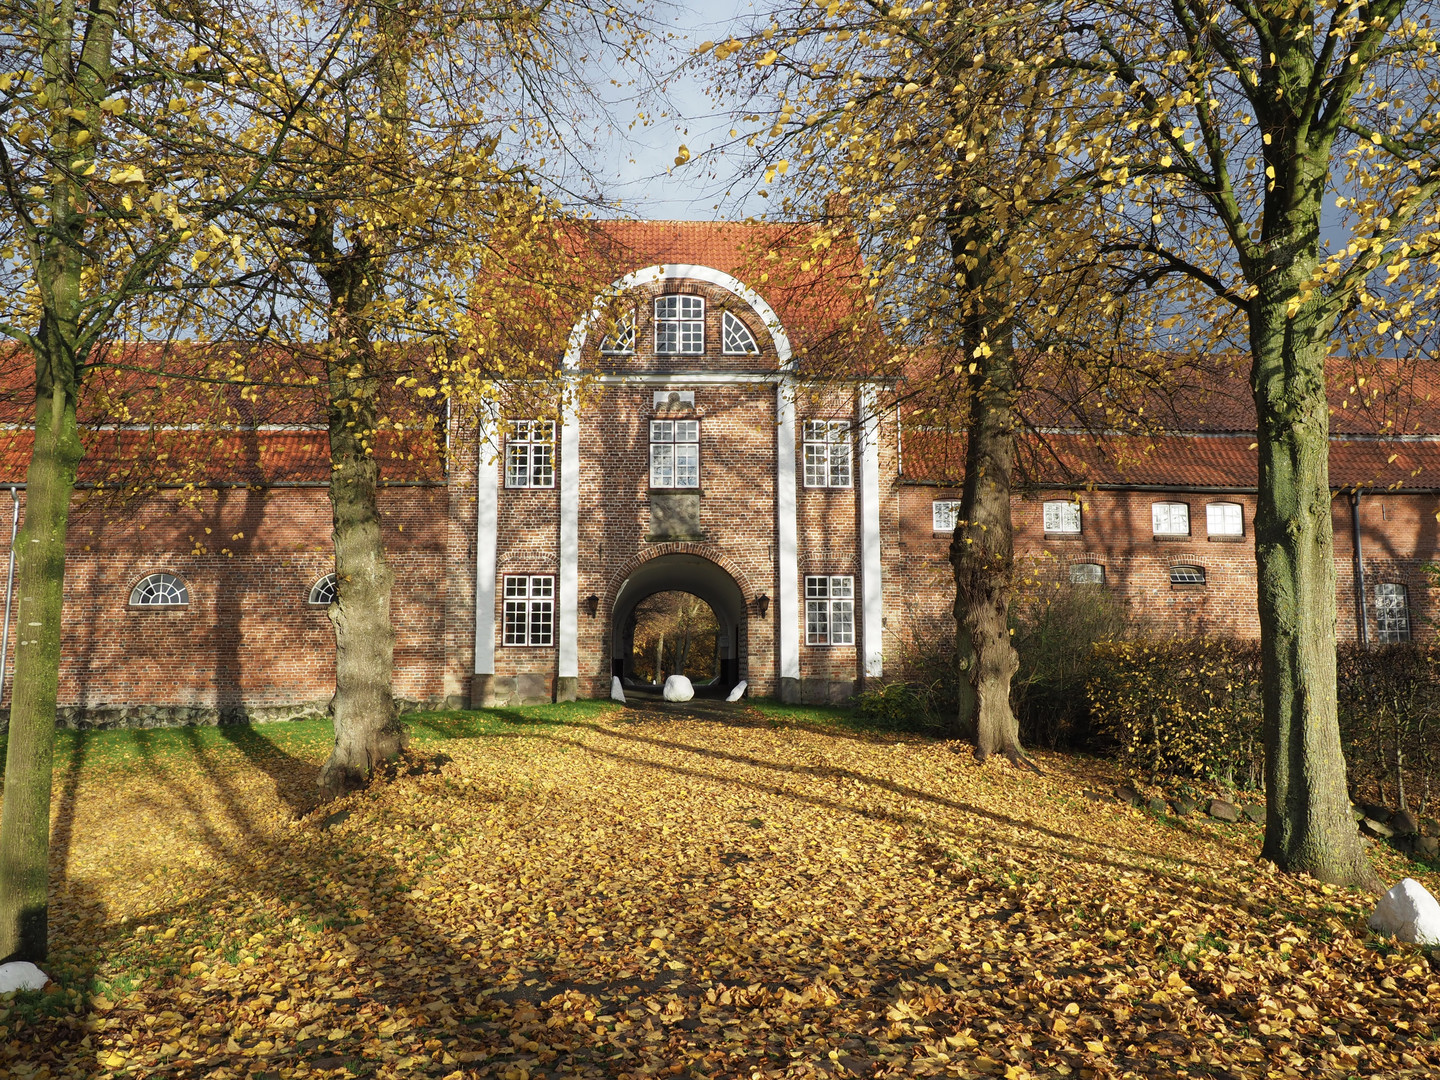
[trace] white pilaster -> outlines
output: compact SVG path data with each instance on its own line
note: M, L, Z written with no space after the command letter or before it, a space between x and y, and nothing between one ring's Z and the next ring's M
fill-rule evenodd
M777 392L777 477L776 482L778 595L774 615L778 648L779 674L781 678L799 679L800 675L799 634L804 615L799 596L797 536L796 404L793 379L782 377Z
M558 677L563 678L578 678L578 526L581 462L579 441L579 427L573 395L574 386L566 386L560 438L560 512L558 602Z
M883 600L879 500L879 420L874 385L864 385L859 394L860 423L859 428L860 446L862 583L863 591L863 642L864 674L868 678L881 676L883 668Z
M493 675L495 670L498 503L499 443L497 428L498 409L494 403L487 403L480 409L477 445L477 485L475 643L474 673L478 675Z

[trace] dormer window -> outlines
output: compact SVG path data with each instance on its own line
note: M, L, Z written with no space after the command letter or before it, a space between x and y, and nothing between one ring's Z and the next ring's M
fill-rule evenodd
M617 319L613 333L605 336L600 343L599 352L604 355L631 355L635 354L636 338L635 320L633 312Z
M724 355L758 355L760 350L753 334L743 321L731 312L725 311L722 324L722 351Z
M704 351L704 301L701 297L686 295L669 295L655 299L654 306L655 351L657 355L702 355Z

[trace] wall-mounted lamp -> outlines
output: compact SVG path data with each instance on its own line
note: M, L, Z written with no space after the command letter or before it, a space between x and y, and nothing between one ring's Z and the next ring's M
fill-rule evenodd
M767 595L763 593L756 597L755 601L760 617L765 618L767 614L770 603L770 599Z
M586 597L584 601L585 608L588 616L594 618L597 613L599 602L599 597L593 594Z

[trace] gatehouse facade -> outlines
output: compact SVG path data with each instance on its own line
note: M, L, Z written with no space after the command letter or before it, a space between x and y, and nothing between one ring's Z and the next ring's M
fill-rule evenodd
M900 671L907 649L953 631L948 549L959 498L964 435L912 414L904 381L880 376L861 354L848 362L827 280L855 269L816 253L814 235L789 227L672 222L611 224L615 283L573 322L558 373L573 392L552 410L449 409L435 455L397 454L382 459L384 539L395 572L396 694L407 702L455 707L608 696L614 678L630 679L637 605L659 592L686 591L709 603L719 627L717 695L744 681L752 694L830 703ZM291 717L323 710L334 688L330 515L323 413L238 423L215 435L217 451L182 492L133 486L121 503L105 448L141 434L94 416L70 530L60 690L62 720L74 724L204 722ZM1255 636L1255 426L1242 371L1179 403L1164 430L1139 437L1055 425L1029 432L1031 464L1013 506L1022 591L1103 588L1152 633ZM1431 636L1436 613L1428 567L1440 554L1440 390L1421 367L1383 361L1365 393L1341 370L1332 379L1332 504L1340 638L1378 644ZM0 439L9 536L23 518L29 401L13 382ZM3 700L8 704L14 639L13 586L6 591Z

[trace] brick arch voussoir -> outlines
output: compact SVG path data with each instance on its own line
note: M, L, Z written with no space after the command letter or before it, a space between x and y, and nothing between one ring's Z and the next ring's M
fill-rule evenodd
M631 557L608 582L601 610L613 614L614 604L623 585L641 566L655 559L674 554L696 555L714 563L728 574L740 590L747 610L756 595L745 573L719 548L710 544L690 542L670 542L653 545Z

